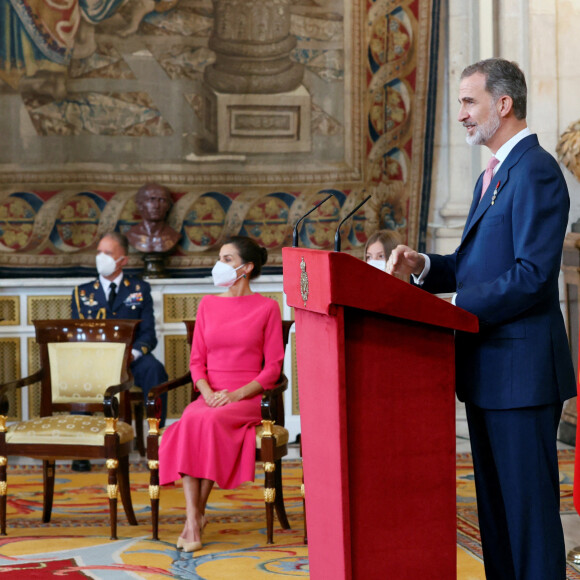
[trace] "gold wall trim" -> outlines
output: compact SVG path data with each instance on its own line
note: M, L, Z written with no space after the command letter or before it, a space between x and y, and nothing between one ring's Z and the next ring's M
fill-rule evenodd
M41 390L40 383L36 383L28 387L28 414L30 418L40 417ZM28 337L27 341L28 345L28 359L27 364L28 372L28 376L32 374L40 369L40 352L38 344L36 341L35 337Z
M11 325L18 326L20 325L20 300L19 296L2 296L0 299L0 325L5 326Z
M0 382L5 383L21 378L21 364L20 347L21 345L20 338L14 337L9 337L5 338L0 338ZM22 412L21 403L22 397L21 393L22 389L18 389L9 396L9 405L10 413L8 416L8 421L22 421Z
M34 320L59 319L64 319L71 318L71 295L51 295L47 296L27 296L27 324L32 325Z
M199 303L205 294L164 294L163 301L164 322L168 323L181 322L185 320L191 320L196 318Z
M190 350L185 333L181 335L164 335L165 359L165 367L170 380L184 375L189 369ZM169 393L168 400L168 418L173 419L180 418L182 413L185 408L191 401L191 386L187 385L174 390Z
M279 305L282 318L284 318L283 305L284 307L283 297L283 293L281 292L260 292L260 294L264 296L272 299L276 301Z

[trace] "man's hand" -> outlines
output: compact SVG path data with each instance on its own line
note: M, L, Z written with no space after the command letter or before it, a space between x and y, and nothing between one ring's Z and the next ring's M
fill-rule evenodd
M386 272L390 274L398 274L409 277L412 273L417 276L421 274L425 266L425 258L419 253L407 246L403 245L398 245L391 253L387 262Z

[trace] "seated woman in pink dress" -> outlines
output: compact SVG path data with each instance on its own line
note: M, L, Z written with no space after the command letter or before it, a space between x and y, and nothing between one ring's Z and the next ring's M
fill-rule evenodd
M280 375L284 356L280 312L277 302L251 291L249 281L258 276L267 258L267 250L246 237L234 237L221 247L218 261L212 271L215 286L227 287L225 293L205 296L199 304L192 344L190 367L193 383L202 395L186 407L181 418L164 432L159 451L159 473L161 486L182 478L186 504L186 523L176 545L189 553L202 547L202 531L206 522L205 509L214 481L223 489L233 489L243 482L254 480L255 464L255 427L261 420L260 404L262 391L273 387Z

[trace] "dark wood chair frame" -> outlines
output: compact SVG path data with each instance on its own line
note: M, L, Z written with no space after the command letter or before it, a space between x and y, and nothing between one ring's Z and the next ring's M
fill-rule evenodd
M284 506L282 479L282 458L288 454L288 444L277 446L273 429L274 424L283 427L285 423L284 410L284 393L288 386L288 381L283 371L274 388L266 390L262 393L261 409L262 423L264 428L260 448L256 448L256 459L264 464L265 478L264 489L267 529L267 544L273 544L273 514L274 508L282 529L291 529ZM158 444L160 432L158 427L161 407L160 395L186 385L193 383L189 372L184 375L154 388L148 394L147 409L149 432L147 439L147 456L150 473L150 493L152 524L152 538L158 541L159 507L159 467ZM293 321L282 321L283 344L285 349L288 342L289 334ZM188 343L191 345L195 321L183 321L186 326ZM191 401L196 400L201 394L192 387Z
M41 459L43 463L44 496L42 522L50 523L53 501L56 459L80 459L105 458L108 471L108 483L107 488L109 503L111 539L117 539L117 496L119 491L129 524L138 525L131 502L129 475L129 455L134 441L121 443L116 429L118 418L131 424L131 411L129 398L125 396L134 383L129 369L131 350L135 330L139 320L51 320L33 321L40 352L40 370L29 376L0 385L0 535L6 535L7 498L7 457L12 456L22 456ZM122 342L125 346L121 383L107 387L102 403L53 403L48 343L55 343ZM41 400L40 417L48 417L57 412L103 412L107 427L102 445L7 443L6 438L6 422L9 412L10 394L23 387L32 385L39 382L41 386ZM116 396L120 394L121 404Z

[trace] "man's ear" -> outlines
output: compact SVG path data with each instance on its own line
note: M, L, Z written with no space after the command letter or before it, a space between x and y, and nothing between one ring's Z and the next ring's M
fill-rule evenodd
M128 255L125 254L120 258L118 264L116 264L122 268L125 267L128 263L129 259Z
M505 95L500 97L496 103L497 111L498 109L498 114L502 117L507 117L513 110L513 100L509 95Z

